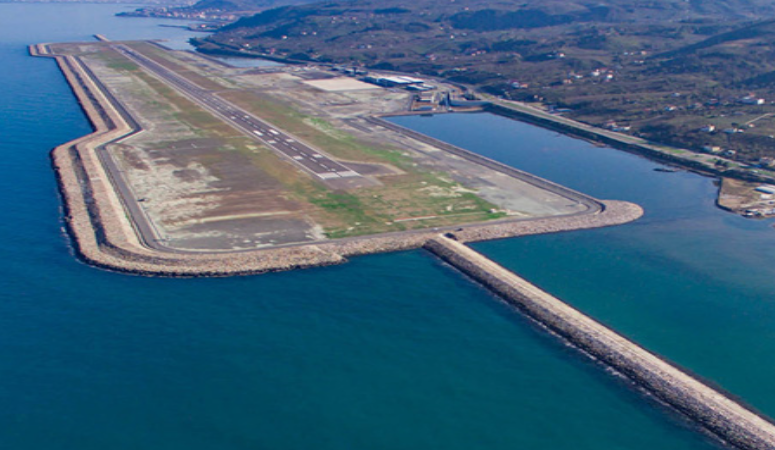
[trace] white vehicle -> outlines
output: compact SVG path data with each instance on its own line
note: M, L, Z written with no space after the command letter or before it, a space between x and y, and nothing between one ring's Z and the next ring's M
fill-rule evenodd
M264 134L259 131L255 130L252 132L254 133L260 137L262 137Z
M275 135L279 135L279 132L275 131L277 130L271 129L270 128L269 132Z

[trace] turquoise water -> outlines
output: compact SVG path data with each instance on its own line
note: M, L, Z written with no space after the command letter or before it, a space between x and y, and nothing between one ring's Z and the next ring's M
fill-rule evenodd
M0 57L4 64L0 94L0 191L4 212L0 232L6 237L0 253L0 448L31 450L78 449L404 449L712 449L715 445L564 345L549 338L482 290L421 251L359 258L343 266L253 277L185 280L142 278L96 270L75 260L61 231L61 213L47 154L52 146L86 133L89 128L52 60L27 58L25 45L43 41L74 41L102 32L114 38L184 36L183 30L157 27L152 22L111 17L119 6L47 4L0 4ZM665 209L628 228L481 244L480 248L601 317L719 381L764 408L773 396L761 382L769 374L766 359L756 368L750 362L767 349L742 347L752 335L767 340L769 305L759 295L767 290L767 271L743 264L767 264L768 226L717 214L701 205L687 211L675 197L691 195L706 203L713 189L705 179L683 174L651 178L652 163L601 149L593 164L631 171L620 178L633 183L655 183L655 191L670 190ZM683 285L691 301L677 302L655 297L668 289L647 285L667 273ZM702 250L699 261L718 253L735 255L730 267L695 269L694 252ZM756 241L759 260L739 254L729 236ZM622 199L648 190L645 186L621 191ZM739 369L723 364L731 358L741 363ZM514 122L496 126L508 134ZM685 234L697 237L678 248ZM697 226L705 226L683 234L683 226ZM726 320L737 324L727 332ZM435 119L417 125L442 123Z

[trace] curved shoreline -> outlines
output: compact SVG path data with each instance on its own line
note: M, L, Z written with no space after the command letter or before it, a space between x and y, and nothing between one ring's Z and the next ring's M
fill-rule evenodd
M296 244L252 250L212 252L194 252L164 248L155 243L142 221L120 193L117 181L104 160L110 155L100 153L101 146L140 131L139 126L110 96L74 56L52 54L47 44L30 46L30 55L55 58L94 129L93 133L57 147L50 153L64 207L66 225L78 256L90 264L107 269L142 275L180 277L244 275L330 265L345 263L348 257L421 248L441 232L454 230L461 239L474 241L611 226L636 220L644 213L638 205L619 201L601 201L447 144L442 147L476 163L485 165L543 188L553 190L588 207L586 211L572 215L527 219L505 219L481 223Z

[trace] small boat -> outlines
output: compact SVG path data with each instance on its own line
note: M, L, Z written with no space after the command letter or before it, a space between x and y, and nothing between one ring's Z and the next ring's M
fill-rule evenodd
M659 167L652 169L655 171L660 172L673 173L678 171L680 170L676 168L664 167Z

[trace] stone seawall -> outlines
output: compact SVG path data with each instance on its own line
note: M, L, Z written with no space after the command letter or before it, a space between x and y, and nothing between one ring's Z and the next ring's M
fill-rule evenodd
M582 350L625 376L654 396L690 418L726 443L744 450L775 450L775 425L718 391L710 387L671 364L533 285L463 244L449 237L437 236L426 243L425 248L486 287L530 317L567 340Z
M553 189L559 189L591 206L587 211L573 215L535 219L505 219L470 225L384 234L373 236L332 240L244 251L203 252L183 251L159 247L148 240L140 229L142 223L131 207L131 200L119 191L120 175L110 169L111 157L102 147L139 131L139 125L82 63L77 57L53 54L45 43L30 47L30 54L55 58L94 129L93 133L55 148L51 156L65 210L65 222L77 254L90 264L108 269L143 275L166 276L223 276L252 274L338 264L353 256L420 248L441 231L455 231L461 239L472 241L618 225L634 220L643 214L637 205L614 201L599 201L536 177Z

